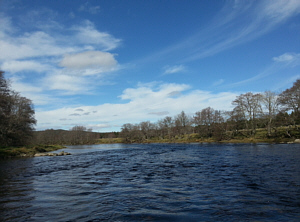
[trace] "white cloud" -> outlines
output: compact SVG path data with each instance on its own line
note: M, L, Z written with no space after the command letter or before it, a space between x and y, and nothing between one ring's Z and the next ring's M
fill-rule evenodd
M263 5L263 13L270 18L274 20L274 22L280 22L296 14L300 13L300 2L297 0L279 0L275 1L265 1Z
M111 35L105 32L99 32L94 26L94 24L89 21L85 21L83 25L73 27L73 30L77 31L76 32L76 37L79 42L83 44L88 44L97 45L97 46L102 48L102 50L107 51L117 48L120 44L121 40L115 38Z
M16 72L25 71L30 71L43 72L48 70L52 68L50 66L46 64L42 64L36 61L31 60L19 61L13 60L11 61L6 61L2 64L1 68L7 72L16 73Z
M231 110L231 102L236 98L237 94L226 92L216 93L216 94L206 91L194 90L190 90L190 86L183 84L159 84L159 85L151 83L151 84L140 85L136 88L129 88L124 90L120 98L124 100L129 100L125 103L109 103L96 106L90 106L68 107L58 109L50 111L45 111L37 112L38 129L51 128L61 128L63 127L70 128L74 125L82 125L93 128L95 130L110 131L119 130L123 123L136 123L149 120L155 122L167 115L170 116L175 116L183 110L187 113L193 113L209 106L213 107L214 109L227 110ZM84 112L74 113L74 110L82 110L90 115L80 115ZM173 91L181 92L175 97L171 96ZM62 123L61 119L65 120Z
M105 32L101 32L96 29L93 23L87 20L80 25L69 28L60 27L58 33L56 26L50 25L53 23L58 24L54 21L47 21L42 25L40 24L41 27L47 27L47 29L39 29L38 31L26 32L19 34L12 24L11 18L2 15L0 18L0 25L2 26L0 32L0 51L7 53L0 54L0 61L3 61L21 59L32 58L44 56L59 56L70 53L77 53L88 49L91 50L98 49L108 51L114 49L120 45L121 40L115 38L111 35ZM72 42L68 40L72 38Z
M90 85L90 80L85 78L82 76L76 76L68 75L63 72L58 71L57 73L51 74L50 74L43 79L44 88L46 88L49 90L58 90L62 92L60 93L66 95L85 94L89 94L89 93L93 88L91 84Z
M139 84L139 88L129 88L124 90L122 95L120 97L121 99L126 100L126 99L131 100L137 100L147 98L151 98L156 101L156 98L164 98L171 97L173 92L180 92L188 90L191 86L184 84L162 84L158 86L157 87L155 83L151 83L149 84Z
M54 16L47 20L36 21L36 26L33 20L30 20L30 27L34 27L35 31L23 32L20 34L19 30L15 28L19 24L13 24L12 19L0 14L0 25L2 25L0 31L0 51L5 53L0 53L0 67L11 77L18 81L14 82L15 90L30 96L34 100L35 104L46 104L46 99L50 99L60 94L63 95L88 94L95 88L93 86L107 84L105 77L108 73L117 70L119 66L114 54L107 52L107 50L114 49L120 44L120 40L107 33L98 31L91 22L87 21L76 27L68 28L55 26ZM28 73L23 73L29 71L33 73L30 77L31 83L24 81L29 79ZM39 97L34 91L39 88ZM47 95L50 90L51 96ZM25 18L24 23L28 22ZM48 27L44 28L39 29L39 27ZM38 83L39 87L35 87ZM27 78L20 78L24 76ZM26 86L28 90L25 90Z
M300 53L285 53L277 57L273 57L273 60L276 62L281 62L290 64L295 65L300 64Z
M107 52L95 51L86 51L88 52L83 52L75 54L65 55L61 62L60 61L60 66L66 67L72 69L80 69L95 68L99 68L104 70L102 71L108 71L116 67L117 63L115 59L113 54Z
M164 74L172 74L185 71L185 67L182 65L177 65L173 66L168 66L164 67Z
M5 33L4 37L0 39L0 51L7 53L3 54L0 54L0 60L4 61L11 60L32 58L48 56L57 56L68 53L74 52L76 50L71 46L61 46L58 41L47 33L40 31L36 31L38 32L26 33L21 36L12 36Z
M17 89L18 92L22 92L22 94L31 93L38 93L42 92L43 89L40 87L34 86L30 84L21 82L21 79L16 78L12 78L9 80L11 80L13 89Z
M60 99L55 98L53 95L49 95L45 93L43 93L44 89L43 90L42 86L37 86L30 83L27 83L23 82L23 79L18 77L13 77L11 78L10 79L12 88L18 92L22 94L21 95L26 97L32 100L33 104L36 105L43 105L56 104L59 102L61 102Z

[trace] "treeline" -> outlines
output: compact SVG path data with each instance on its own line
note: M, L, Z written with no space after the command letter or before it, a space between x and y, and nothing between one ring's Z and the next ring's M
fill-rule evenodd
M13 91L10 87L9 82L4 77L4 72L0 70L0 146L16 146L25 145L31 142L33 134L34 126L36 123L34 116L34 109L31 100L21 96L18 92Z
M300 79L298 79L291 88L287 89L281 93L277 93L269 91L262 93L254 94L251 92L239 95L231 104L235 107L230 111L216 110L210 107L205 108L197 112L193 115L188 115L183 111L179 114L173 117L168 116L154 123L147 121L136 124L127 123L122 126L120 135L126 143L137 142L145 142L151 140L165 140L172 141L192 134L196 135L199 139L212 138L216 141L229 140L238 136L243 137L254 137L257 133L257 128L265 128L265 138L279 138L277 137L294 138L300 136L300 131L298 127L300 120L299 110L300 104ZM282 127L284 127L284 133L282 133Z
M92 129L89 129L83 126L75 126L69 130L59 130L49 129L42 131L35 131L32 143L34 144L41 145L76 145L89 144L93 144L97 143L99 139L106 138L114 138L118 137L118 133L117 132L105 133L93 132Z

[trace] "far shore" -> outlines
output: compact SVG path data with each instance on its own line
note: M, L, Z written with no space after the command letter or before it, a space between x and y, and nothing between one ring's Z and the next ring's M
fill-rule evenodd
M125 144L138 143L142 144L157 143L175 144L176 143L210 143L231 144L229 143L240 144L244 143L253 144L259 143L278 144L300 144L300 139L280 139L282 140L274 139L259 139L253 138L235 139L223 140L217 141L211 138L205 139L197 139L193 138L171 139L172 140L164 139L156 140L152 139L140 141L133 141L127 142L119 138L103 138L98 140L95 144L112 144L121 143ZM18 147L12 147L0 148L0 159L4 159L26 157L49 156L55 156L70 155L70 153L62 153L62 155L49 155L50 152L59 150L64 148L68 145L62 146L64 145L38 145L40 146Z
M274 138L270 139L264 138L254 138L256 137L251 138L251 137L247 138L239 139L241 138L236 138L225 140L217 140L213 138L206 138L202 139L190 137L182 137L184 138L160 139L146 139L141 141L137 141L133 140L129 141L123 140L119 138L103 138L98 140L96 144L102 144L123 143L129 143L127 144L134 143L142 143L140 144L147 143L263 143L276 144L283 143L289 144L296 143L300 143L300 139L296 139L292 138L293 139L281 138Z

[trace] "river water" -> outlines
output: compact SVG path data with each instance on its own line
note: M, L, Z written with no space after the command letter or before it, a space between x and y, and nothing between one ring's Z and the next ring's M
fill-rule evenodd
M70 146L63 150L73 154L68 156L24 158L0 161L0 221L133 221L300 221L300 146L296 144L138 144L126 145L122 144L110 145Z

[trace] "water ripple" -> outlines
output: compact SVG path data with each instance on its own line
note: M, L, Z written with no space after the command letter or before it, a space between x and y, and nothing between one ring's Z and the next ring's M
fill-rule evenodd
M110 150L109 145L103 145L83 147L70 147L66 150L74 154L70 156L30 158L4 161L0 163L0 221L178 221L300 221L300 147L290 144L267 145L263 144L254 145L242 144L237 145L231 144L224 145L214 144L148 144L142 145L134 144L132 145L113 145Z

